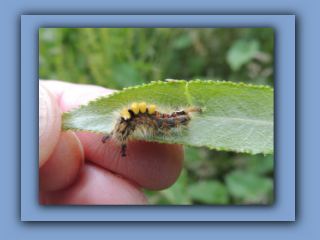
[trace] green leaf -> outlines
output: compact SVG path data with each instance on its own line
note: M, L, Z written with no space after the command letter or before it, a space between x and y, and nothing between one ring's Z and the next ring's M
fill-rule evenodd
M192 199L199 201L205 204L228 204L229 202L227 190L225 186L221 183L217 181L212 181L208 181L202 182L191 185L188 192L190 195Z
M253 173L247 172L233 172L228 174L225 179L228 190L233 197L240 198L244 198L252 202L256 201L261 198L262 198L268 194L273 190L273 180L269 178L259 176Z
M227 61L231 68L235 71L240 69L242 65L248 63L252 58L255 52L259 50L259 43L255 40L248 41L244 40L239 40L235 42L234 42L232 46L230 48L227 53Z
M256 86L224 82L202 81L198 80L189 82L184 81L154 82L147 85L132 87L105 97L100 98L95 101L91 101L88 105L82 106L62 115L62 130L87 131L99 133L106 133L111 131L114 127L115 121L119 116L119 112L124 107L129 107L134 101L138 102L145 101L149 104L156 104L160 110L168 112L172 111L175 105L185 108L191 105L195 105L202 108L204 112L202 114L198 113L193 114L187 130L178 134L173 134L169 137L159 136L143 138L148 141L152 141L170 143L179 143L192 146L206 146L211 149L224 150L230 150L240 152L245 152L254 154L259 153L273 153L273 89L265 86Z

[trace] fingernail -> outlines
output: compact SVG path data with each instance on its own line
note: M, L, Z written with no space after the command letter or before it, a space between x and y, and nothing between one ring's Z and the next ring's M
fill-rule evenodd
M46 101L47 103L48 96L45 90L39 84L39 138L45 132L47 124L47 106Z

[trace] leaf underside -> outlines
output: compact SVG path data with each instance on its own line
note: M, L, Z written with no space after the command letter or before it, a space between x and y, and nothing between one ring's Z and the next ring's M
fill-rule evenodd
M174 134L169 137L165 137L161 135L154 137L144 138L144 140L166 143L180 143L186 145L199 147L206 146L211 149L251 153L252 154L262 153L266 154L273 153L273 89L267 86L257 86L240 84L229 82L199 81L201 80L187 82L182 80L181 81L157 82L146 85L128 88L110 95L92 101L88 104L75 109L62 115L62 130L85 131L89 131L97 133L109 133L114 127L116 119L119 117L119 112L125 107L129 108L132 103L145 101L148 105L153 104L157 105L157 109L164 112L169 112L173 111L175 105L182 109L191 105L195 105L204 109L203 113L193 113L187 130Z

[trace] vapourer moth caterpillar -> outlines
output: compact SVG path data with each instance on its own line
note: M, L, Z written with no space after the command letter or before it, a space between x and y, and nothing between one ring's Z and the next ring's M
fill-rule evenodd
M122 157L126 157L126 152L127 144L128 140L133 139L137 136L141 139L145 137L150 137L158 135L169 136L171 135L172 130L176 130L187 129L187 126L191 119L190 112L195 112L202 113L202 109L197 107L191 106L183 110L176 110L169 113L164 113L157 110L156 105L149 105L148 107L146 102L139 103L135 102L128 108L123 108L113 130L109 133L104 136L101 141L105 144L108 140L117 142L121 148L120 153Z

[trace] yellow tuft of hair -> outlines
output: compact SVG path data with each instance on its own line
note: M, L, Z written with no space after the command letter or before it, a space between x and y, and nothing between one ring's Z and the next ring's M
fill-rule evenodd
M156 105L150 105L148 108L148 114L151 114L149 115L153 114L156 109Z
M129 113L127 108L123 108L122 112L121 113L121 117L126 120L131 118L131 117L130 113Z
M146 108L147 106L146 102L142 102L139 104L139 108L141 113L145 113L146 112Z
M130 108L134 113L135 115L139 114L139 104L135 102L135 103L132 104Z

